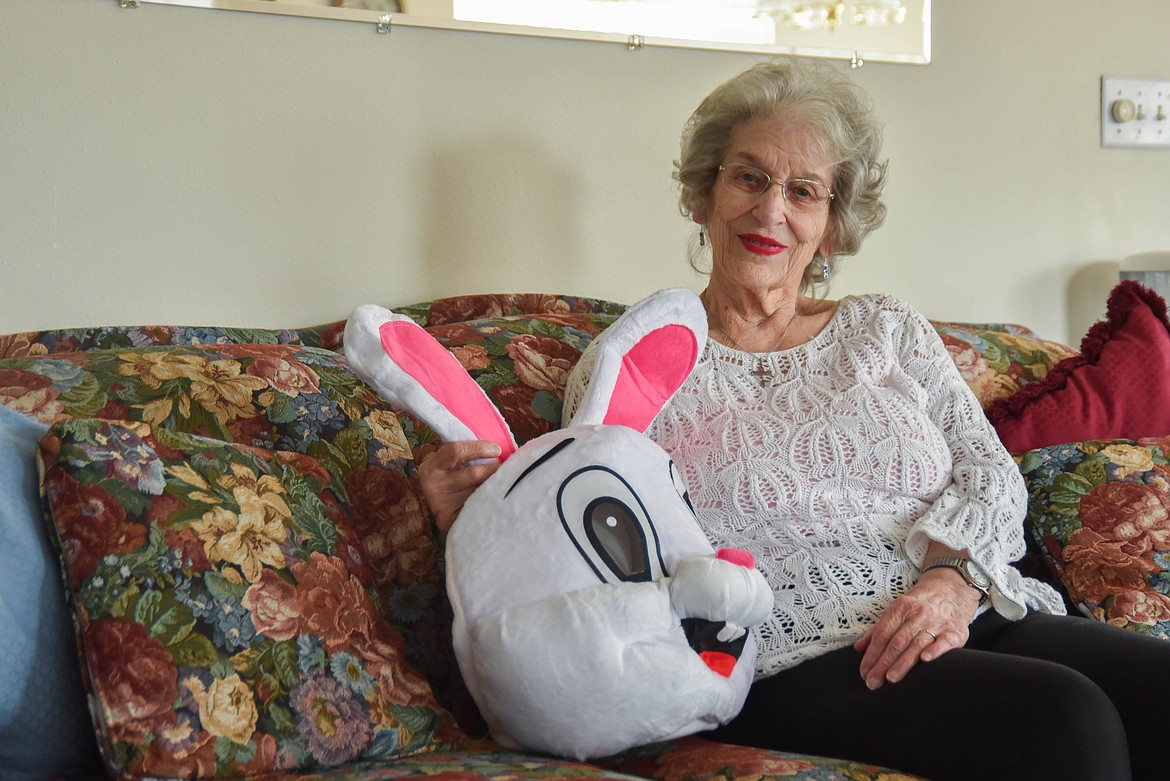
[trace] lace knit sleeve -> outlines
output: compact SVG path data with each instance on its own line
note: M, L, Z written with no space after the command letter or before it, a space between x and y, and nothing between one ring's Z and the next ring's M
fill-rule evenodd
M592 373L597 357L597 346L598 342L595 338L589 344L567 378L564 394L562 410L561 427L566 427L572 419L579 405Z
M1022 557L1025 551L1023 521L1027 508L1027 494L1019 471L929 321L910 307L905 305L905 317L893 344L901 352L900 361L911 379L923 388L928 413L945 437L952 457L952 483L911 528L906 544L907 555L921 568L931 539L957 550L965 550L993 576L992 606L1008 618L1022 617L1026 605L1050 612L1065 612L1058 594L1040 582L1022 577L1010 564Z

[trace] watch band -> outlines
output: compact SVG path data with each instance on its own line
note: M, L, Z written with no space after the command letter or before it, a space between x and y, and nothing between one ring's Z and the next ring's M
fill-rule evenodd
M969 586L980 592L980 606L989 598L990 582L982 583L976 580L971 573L970 567L979 567L968 559L956 556L941 556L933 559L923 568L923 572L938 568L948 568L957 571ZM981 566L978 571L982 572Z

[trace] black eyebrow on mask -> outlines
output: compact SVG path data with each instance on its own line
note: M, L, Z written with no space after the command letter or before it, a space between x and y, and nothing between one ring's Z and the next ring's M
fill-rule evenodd
M521 481L535 470L572 443L576 439L571 437L557 444L528 467L513 483L505 494L505 499L512 492Z

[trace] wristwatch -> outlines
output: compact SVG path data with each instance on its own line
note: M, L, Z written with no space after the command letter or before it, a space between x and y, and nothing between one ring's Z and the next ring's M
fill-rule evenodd
M980 605L986 602L989 596L991 581L985 569L972 560L955 556L940 556L929 561L923 569L923 573L936 568L950 568L958 572L970 586L980 592Z

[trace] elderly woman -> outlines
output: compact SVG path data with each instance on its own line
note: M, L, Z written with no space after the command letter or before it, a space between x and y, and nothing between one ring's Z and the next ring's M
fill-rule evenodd
M864 94L829 65L783 61L760 64L720 86L698 107L685 128L677 170L682 211L697 224L700 253L710 252L710 277L702 297L708 313L710 340L696 370L647 431L682 468L699 520L714 545L749 549L776 593L774 613L758 631L757 679L741 714L713 737L756 746L872 762L938 779L1125 779L1167 776L1159 746L1168 722L1161 706L1170 700L1170 645L1065 613L1057 593L1009 566L1025 552L1021 524L1027 503L1019 473L927 320L908 305L887 295L848 296L835 302L819 295L842 255L852 255L884 218L880 127ZM424 491L441 529L449 527L467 495L496 467L472 462L495 454L487 442L448 443L420 467ZM566 417L588 379L588 350L566 388Z

